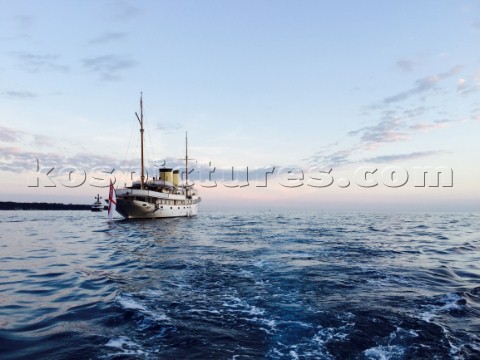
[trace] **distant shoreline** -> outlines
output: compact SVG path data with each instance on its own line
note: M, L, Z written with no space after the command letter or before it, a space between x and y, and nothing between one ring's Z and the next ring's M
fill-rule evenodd
M92 205L74 204L50 203L41 202L27 203L13 202L10 201L6 202L0 202L0 210L90 210Z

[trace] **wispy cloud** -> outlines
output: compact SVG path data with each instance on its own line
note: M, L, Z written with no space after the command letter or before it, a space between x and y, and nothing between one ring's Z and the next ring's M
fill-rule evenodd
M21 131L11 128L3 126L0 126L0 141L9 143L12 142L18 142L22 140L25 134L23 131Z
M19 67L28 72L34 73L45 72L67 72L71 69L69 67L58 62L61 56L54 54L37 54L29 52L23 51L17 52L11 52L10 55L19 60Z
M36 159L41 158L46 164L57 164L61 162L62 156L58 154L52 153L41 153L41 157L38 152L34 152L26 151L18 147L0 147L0 171L9 171L14 172L27 170L29 161L30 162Z
M63 160L63 166L70 165L74 165L86 169L90 169L94 167L113 167L118 163L118 159L108 155L103 155L88 153L80 153L70 157L65 157Z
M347 165L353 162L351 158L358 150L357 146L354 146L339 150L331 150L330 152L324 151L320 151L315 154L309 158L305 160L311 165L321 166L328 167L339 167Z
M435 108L431 107L420 106L412 108L407 108L402 111L402 117L409 119L417 119L424 115L428 110L432 110Z
M373 149L377 148L379 144L391 142L405 141L409 138L409 134L405 130L405 120L402 118L397 116L395 112L386 112L378 123L374 125L361 128L357 130L348 132L348 135L353 136L360 135L360 140L364 149Z
M120 21L125 21L133 19L142 13L142 10L138 7L132 5L122 0L117 0L113 2L113 12L116 19Z
M414 87L406 91L400 92L391 96L384 98L382 102L384 105L388 105L397 102L405 100L412 96L430 91L438 86L441 81L448 78L453 76L459 73L463 68L462 66L456 66L446 72L428 76L420 79L414 82Z
M432 156L436 156L446 153L443 151L424 151L422 152L414 152L406 154L385 155L374 157L364 159L363 161L369 163L383 163L401 161L413 160Z
M43 135L33 135L34 143L34 145L44 147L50 147L53 145L53 141L51 138L51 137Z
M127 33L123 32L108 32L106 33L101 35L97 37L93 38L89 41L89 44L94 45L102 45L113 42L120 41L126 38L127 37Z
M401 59L396 62L397 67L401 70L406 72L410 72L416 69L416 68L420 66L420 62L419 62L415 60Z
M182 124L178 123L157 123L156 126L157 129L166 133L171 133L181 129L183 126Z
M24 30L30 29L34 23L34 17L31 17L33 16L22 14L24 15L18 15L14 17L14 21L19 29L23 31Z
M480 87L480 81L476 79L476 75L475 75L472 80L469 81L463 78L458 79L457 84L457 93L463 96L479 91Z
M408 154L399 154L385 155L365 159L361 158L362 154L378 150L383 144L408 141L421 132L428 132L448 128L461 121L459 118L442 111L439 105L423 105L419 106L411 103L403 104L402 101L409 99L413 96L422 94L423 95L440 87L441 82L448 78L452 78L460 73L463 68L462 66L455 66L447 71L421 78L414 82L414 87L385 98L375 105L368 108L367 115L374 120L371 125L361 127L347 133L349 139L346 146L342 149L339 143L329 148L325 148L304 160L311 164L316 164L333 167L346 165L361 161L386 161L415 159L420 157L438 155L441 151L434 151L416 152ZM457 93L462 95L468 91L476 91L479 86L472 86L479 83L476 76L480 79L480 71L470 82L461 77L457 82ZM414 64L408 61L397 62L397 66L403 67L405 71L409 71ZM471 111L470 118L474 120L480 120L480 111ZM386 107L392 103L396 103L396 107Z
M479 121L480 123L480 108L475 108L473 109L472 109L470 117L471 117L471 119L475 121Z
M66 157L63 153L35 151L28 151L18 147L6 147L0 147L0 171L23 171L27 170L29 164L38 159L42 166L46 166L53 167L58 170L64 167L72 167L72 166L90 171L96 167L114 168L119 163L118 160L110 156L94 154L95 153L81 153Z
M454 120L442 119L444 120L437 120L431 123L417 123L410 126L409 125L409 129L413 129L411 130L426 132L437 129L442 129L450 127L452 123L458 122Z
M13 143L25 145L32 145L36 147L48 147L53 146L54 140L50 137L45 135L28 133L28 132L4 126L0 126L0 142L9 143Z
M109 54L107 55L86 58L82 60L83 67L90 71L98 74L102 80L106 80L113 81L121 79L120 73L125 70L129 69L137 65L136 61L133 60L126 56Z
M37 94L27 91L15 91L11 90L13 91L8 91L4 92L4 96L13 99L31 99L37 97Z
M17 15L10 19L12 25L13 34L8 36L0 36L0 40L7 41L16 41L22 39L28 38L31 36L28 34L34 22L34 17L27 15Z

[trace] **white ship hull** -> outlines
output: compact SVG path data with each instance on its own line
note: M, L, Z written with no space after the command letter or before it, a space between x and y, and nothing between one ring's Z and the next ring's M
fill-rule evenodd
M98 204L100 205L95 204L91 206L91 211L94 212L100 212L102 211L104 207L103 204Z
M197 216L199 204L201 200L197 195L187 196L183 194L175 194L159 192L150 190L136 189L122 189L116 191L117 197L116 211L122 215L125 219L147 219Z

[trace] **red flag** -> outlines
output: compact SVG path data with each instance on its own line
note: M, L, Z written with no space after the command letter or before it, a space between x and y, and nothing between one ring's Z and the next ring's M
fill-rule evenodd
M116 208L116 195L115 190L113 186L112 180L110 178L110 186L109 197L108 212L108 216L111 221L113 218L113 213L115 212Z

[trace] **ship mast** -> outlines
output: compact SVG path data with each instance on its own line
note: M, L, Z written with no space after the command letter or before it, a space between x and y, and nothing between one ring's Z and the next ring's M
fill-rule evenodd
M186 166L185 183L185 187L189 186L188 185L188 141L187 132L186 130L185 141L185 156Z
M143 94L141 91L140 104L140 118L136 112L135 114L140 124L141 144L141 189L144 189L144 182L145 178L144 173L144 138L143 117L143 104L142 100Z

